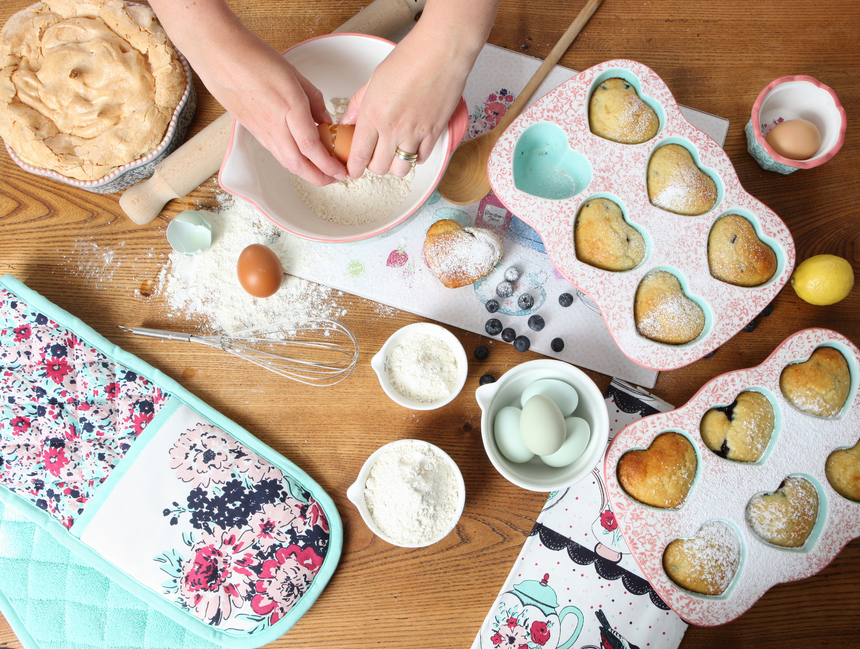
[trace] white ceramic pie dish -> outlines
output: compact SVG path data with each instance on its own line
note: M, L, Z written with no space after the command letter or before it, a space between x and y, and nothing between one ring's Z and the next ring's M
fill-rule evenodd
M539 233L552 261L561 274L597 304L609 330L622 352L641 366L657 370L673 370L702 358L738 333L768 305L790 278L795 262L795 246L787 226L773 211L745 191L727 155L712 138L688 123L667 86L654 71L636 61L611 60L592 67L551 91L516 119L495 145L487 165L491 186L504 205ZM633 270L617 272L598 269L577 259L572 232L579 209L589 198L608 198L620 205L628 223L643 233L647 247L645 259ZM701 306L706 319L704 330L694 341L680 345L671 345L653 341L638 333L634 318L634 299L638 285L647 274L656 269L666 270L678 277L687 296ZM716 280L709 271L707 252L709 231L718 217L732 213L747 217L762 240L775 252L778 266L774 276L761 286L748 289ZM689 150L700 168L714 180L718 190L717 204L705 214L692 217L671 213L650 204L646 180L648 162L655 149L669 143L679 144ZM594 88L613 76L624 78L636 88L640 97L654 109L661 121L656 137L636 146L616 143L593 134L589 128L588 105ZM541 182L555 191L542 192L519 159L525 154L541 161ZM549 197L565 183L573 188L561 197Z
M860 534L860 503L849 500L832 489L825 472L825 461L834 450L854 447L860 435L860 401L857 382L860 377L860 352L846 337L828 329L806 329L789 337L759 366L722 375L704 385L686 405L673 411L652 415L632 423L616 435L606 454L604 473L611 506L631 553L659 596L686 621L704 627L726 623L744 613L773 585L812 576L832 561L845 545ZM628 450L647 449L659 434L669 431L683 434L693 444L698 460L697 474L686 500L676 509L660 509L641 504L626 493L617 480L618 461ZM700 595L677 586L663 570L662 557L666 545L677 538L693 538L706 522L716 520L726 522L738 535L741 547L741 563L727 590L720 596ZM700 420L710 408L730 405L745 389L764 393L775 410L775 427L769 444L759 462L745 463L725 459L707 448L700 433ZM746 525L745 508L754 495L775 492L784 478L797 475L810 481L818 491L819 511L812 533L801 548L781 548L763 541ZM833 346L845 356L852 376L847 402L838 417L819 418L793 407L783 395L779 386L780 374L787 365L806 361L815 349L822 346Z
M220 185L226 191L252 204L277 227L305 239L326 242L347 242L363 240L385 232L407 219L431 197L444 172L451 154L464 135L468 120L465 104L461 101L450 121L447 131L441 136L427 161L415 167L415 176L412 190L401 205L387 218L359 225L346 225L324 220L315 214L296 193L288 171L241 124L235 123L219 176ZM378 37L360 34L336 33L309 39L284 52L284 57L318 88L326 99L349 98L370 78L374 70L394 48L394 43Z

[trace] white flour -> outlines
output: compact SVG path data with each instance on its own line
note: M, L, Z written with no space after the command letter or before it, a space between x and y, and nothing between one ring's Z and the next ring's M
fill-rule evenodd
M323 187L316 186L295 175L291 175L291 182L297 194L313 212L323 220L343 225L358 225L384 219L390 216L403 202L411 192L414 182L414 168L406 177L400 178L389 173L381 177L367 170L359 179L348 178ZM345 113L349 99L335 98L328 102L327 107L335 123Z
M449 396L456 385L458 374L457 360L449 346L442 340L431 334L414 333L406 336L393 350L388 361L388 373L392 387L405 398L422 403L430 403Z
M230 333L283 320L316 317L337 319L347 312L337 304L334 291L330 288L287 275L277 293L268 298L255 298L244 291L238 281L236 266L240 252L251 243L262 243L273 249L286 269L290 267L287 251L289 236L272 225L249 204L222 193L219 197L220 209L216 212L200 211L212 226L213 244L202 254L191 258L175 252L170 255L169 264L162 268L157 289L166 295L171 317L199 316L204 326L214 331Z
M364 496L369 510L374 521L384 536L397 544L406 545L428 544L440 540L455 521L460 493L455 474L447 460L435 448L417 440L406 440L383 453L375 463L365 484Z

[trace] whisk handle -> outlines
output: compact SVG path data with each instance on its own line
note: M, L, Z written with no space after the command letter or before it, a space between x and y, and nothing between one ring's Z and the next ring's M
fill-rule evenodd
M167 331L162 330L138 327L130 328L120 326L120 329L134 334L139 335L163 339L187 342L193 338L192 334Z

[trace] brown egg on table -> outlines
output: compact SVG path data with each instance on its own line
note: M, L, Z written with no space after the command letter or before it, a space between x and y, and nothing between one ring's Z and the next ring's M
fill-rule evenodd
M799 119L785 121L778 124L767 133L765 140L774 150L777 154L792 160L805 160L810 158L817 152L821 142L820 132L814 124L806 120Z
M328 149L331 154L342 163L345 165L348 159L355 129L355 125L347 124L340 125L323 123L318 125L321 140Z
M237 273L240 284L246 292L255 297L262 298L268 297L277 292L281 285L284 272L280 259L270 248L261 244L253 244L246 247L240 254L237 264Z

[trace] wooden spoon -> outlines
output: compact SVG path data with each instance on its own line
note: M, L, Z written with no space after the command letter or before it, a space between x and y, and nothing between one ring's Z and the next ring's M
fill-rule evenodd
M482 135L460 144L453 154L438 188L440 195L452 204L467 205L478 202L491 191L486 169L489 156L494 145L505 130L522 111L534 93L597 9L603 0L589 0L578 15L495 127Z

